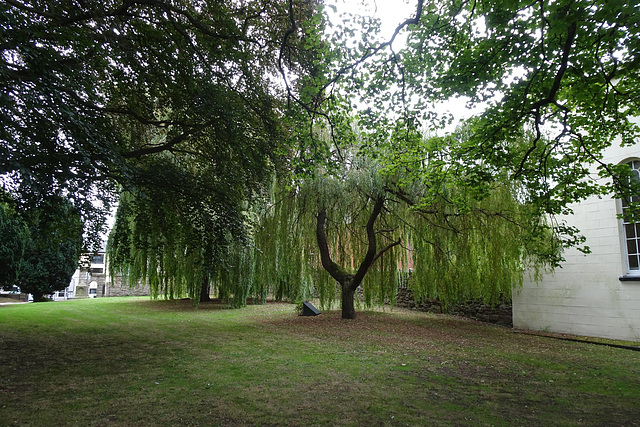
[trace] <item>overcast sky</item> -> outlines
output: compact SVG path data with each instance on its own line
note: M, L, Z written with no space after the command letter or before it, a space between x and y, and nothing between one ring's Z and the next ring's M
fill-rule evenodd
M415 15L417 0L327 0L326 4L333 4L337 9L338 13L345 12L356 13L375 17L381 19L382 31L384 36L390 36L398 25L405 20Z

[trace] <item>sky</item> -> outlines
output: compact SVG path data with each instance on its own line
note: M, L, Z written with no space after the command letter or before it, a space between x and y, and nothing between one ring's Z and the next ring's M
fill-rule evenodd
M381 24L381 36L387 40L391 37L397 26L406 20L415 16L417 0L325 0L326 5L335 7L336 12L332 13L330 7L325 8L330 15L330 20L335 23L340 22L342 13L348 13L374 17L379 19ZM394 47L399 48L403 47L404 41L400 38L395 40Z
M391 36L396 27L405 20L415 15L417 0L327 0L326 4L330 4L335 6L338 12L348 12L372 16L380 19L381 21L383 35L387 37Z

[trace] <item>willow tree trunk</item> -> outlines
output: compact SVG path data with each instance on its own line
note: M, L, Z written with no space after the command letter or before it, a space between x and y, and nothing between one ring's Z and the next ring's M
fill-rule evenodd
M356 315L354 302L355 296L355 292L357 288L355 290L351 285L351 283L341 284L342 290L342 301L341 299L342 317L344 319L355 319Z
M211 301L211 300L209 292L209 279L208 274L204 274L203 279L201 285L200 297L199 302L206 302Z

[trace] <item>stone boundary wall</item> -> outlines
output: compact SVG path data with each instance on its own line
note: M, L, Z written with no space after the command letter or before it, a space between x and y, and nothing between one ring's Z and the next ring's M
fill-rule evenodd
M127 285L122 283L122 279L120 277L116 277L114 280L106 285L105 297L133 296L146 296L150 295L150 290L148 285L139 285L134 287L130 287Z
M1 294L0 297L10 299L14 299L14 300L23 302L28 301L28 294L20 293L16 293L12 294Z
M512 307L511 303L502 303L494 307L488 306L481 301L468 301L468 302L450 307L446 312L448 314L456 315L494 324L511 327L513 326ZM399 288L398 290L396 306L400 307L412 309L420 311L435 313L445 313L441 304L438 300L424 300L417 303L414 301L413 292L407 288Z

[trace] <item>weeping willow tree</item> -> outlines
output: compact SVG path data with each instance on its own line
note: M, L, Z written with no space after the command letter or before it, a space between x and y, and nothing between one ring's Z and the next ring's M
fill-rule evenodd
M452 140L435 138L418 142L431 156L416 156L412 149L412 167L428 171L420 175L424 180L415 179L415 174L403 173L397 165L409 170L408 163L396 159L388 165L355 149L351 155L343 155L341 166L330 171L322 171L287 190L281 190L263 215L260 228L255 237L257 276L265 283L270 283L275 294L293 299L301 299L315 293L324 307L340 300L343 318L355 318L356 295L360 294L366 306L395 302L398 284L410 275L409 285L417 299L437 298L445 305L470 299L481 299L490 304L509 298L513 287L521 284L526 270L535 274L559 261L560 240L539 209L527 203L520 185L497 171L487 174L480 180L461 174L460 163L451 158L443 159L442 150L434 150L433 144L453 144Z
M211 179L212 172L202 169L186 169L172 158L165 156L148 163L146 175L142 182L149 182L144 186L134 187L122 192L114 225L107 244L110 274L114 277L119 274L130 287L142 282L148 284L153 296L162 296L168 299L187 296L195 302L209 300L211 289L232 300L236 294L242 299L236 283L226 283L225 278L231 281L232 277L223 270L235 269L235 263L240 262L237 249L247 242L245 209L251 193L246 180L240 180L231 171L221 179ZM159 169L163 170L162 175L154 172ZM233 169L239 173L243 173L242 169ZM255 176L261 176L256 169Z
M254 262L255 250L247 235L243 211L228 213L222 205L215 211L207 207L205 203L197 210L193 210L179 200L170 200L161 193L150 195L138 193L124 192L121 196L115 223L107 245L110 273L113 277L120 275L126 285L133 286L143 282L149 285L152 296L172 299L187 296L196 304L210 300L210 294L214 293L233 307L243 307L249 297L259 302L265 301L268 289L257 285L262 282L256 279L262 274Z
M261 303L269 296L296 301L318 296L324 309L340 301L343 318L355 318L356 302L361 301L367 306L394 303L399 283L408 281L416 299L437 298L445 305L470 299L481 299L490 304L509 298L513 287L521 283L526 270L535 272L558 261L559 241L538 210L524 200L521 186L504 176L495 176L481 190L466 177L460 178L458 168L432 157L421 166L432 171L422 181L357 151L343 150L344 163L333 169L317 170L315 176L297 182L276 180L269 199L253 206L253 219L238 212L226 215L221 205L216 213L205 210L185 211L181 201L163 199L162 194L123 195L109 248L109 256L131 282L148 281L155 295L174 297L187 293L194 300L206 289L212 288L235 307L244 306L249 297ZM250 224L253 228L251 233L244 233Z

